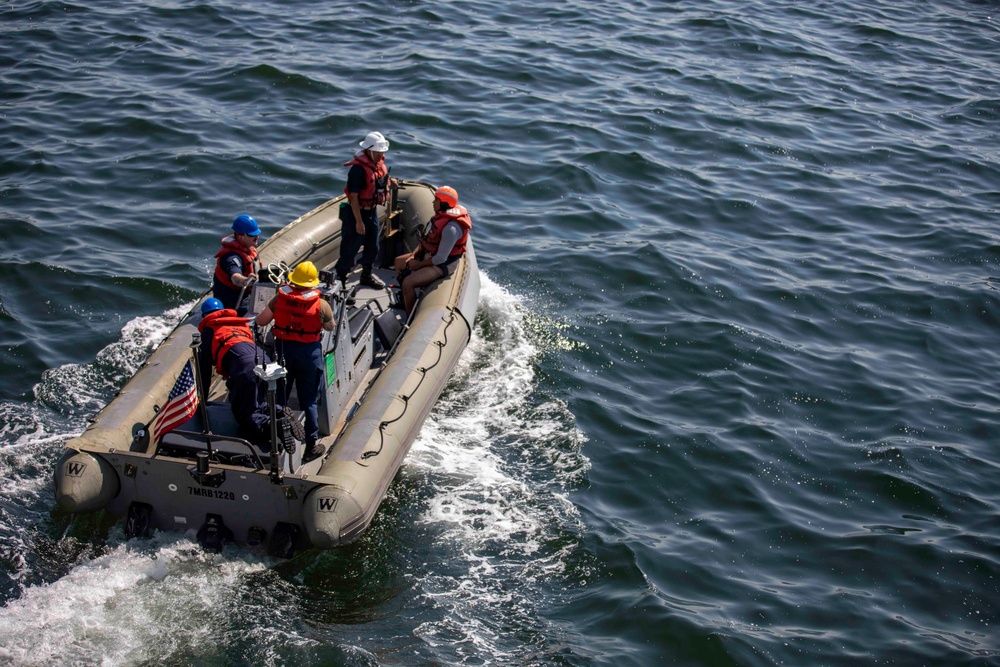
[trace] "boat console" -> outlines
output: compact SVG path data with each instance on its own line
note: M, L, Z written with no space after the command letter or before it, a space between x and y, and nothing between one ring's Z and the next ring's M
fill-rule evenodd
M359 298L360 287L356 286L346 291L331 271L319 271L320 289L334 312L336 327L333 331L323 331L321 342L325 365L323 385L318 405L320 437L332 435L343 423L352 403L358 400L358 391L368 375L390 351L402 333L405 319L403 311L391 307L389 294L365 289ZM252 317L263 310L276 293L278 285L282 284L291 267L271 265L261 270L249 296L247 317ZM273 332L269 329L263 337L263 344L270 354L274 352ZM300 409L294 389L287 402L292 409Z

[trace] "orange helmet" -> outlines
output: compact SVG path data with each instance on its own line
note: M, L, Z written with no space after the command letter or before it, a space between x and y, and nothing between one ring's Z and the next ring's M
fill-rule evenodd
M455 207L458 203L458 194L456 190L449 186L441 186L434 193L436 198L445 203L450 207Z

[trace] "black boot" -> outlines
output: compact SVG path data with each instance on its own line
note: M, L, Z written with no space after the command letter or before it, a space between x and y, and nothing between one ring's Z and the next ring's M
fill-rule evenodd
M326 447L314 440L308 439L306 442L306 446L302 458L302 463L307 463L316 459L322 456L326 453Z
M296 440L304 442L306 439L304 427L299 419L289 406L285 406L280 410L287 421L292 434Z
M279 442L278 446L292 456L296 449L296 441L293 436L291 427L287 419L282 415L277 418L277 435Z
M359 283L364 286L376 289L385 289L385 283L377 276L372 273L372 267L363 267Z

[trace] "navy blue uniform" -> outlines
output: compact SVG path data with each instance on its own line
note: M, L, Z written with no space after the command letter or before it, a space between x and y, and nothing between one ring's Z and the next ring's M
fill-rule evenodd
M364 248L360 263L362 267L372 268L376 260L378 249L378 223L377 208L360 208L364 224L364 235L359 235L356 230L356 223L350 204L343 204L340 209L342 235L340 253L335 269L339 278L343 279L354 266L354 260L359 248L363 242ZM359 193L364 189L366 181L366 171L361 165L352 165L348 173L347 190L351 193Z
M276 344L276 353L283 363L288 374L285 380L285 391L282 397L285 401L292 390L293 384L297 392L299 404L305 415L305 434L307 444L316 442L319 436L317 403L323 381L324 363L320 342L309 343L277 339Z
M218 277L213 275L213 296L222 302L223 307L236 310L242 315L245 311L239 312L237 300L241 292L240 288L231 288L220 281ZM253 269L245 269L240 255L234 252L226 254L220 259L219 263L223 271L230 276L236 273L247 275ZM244 290L244 298L249 293Z
M268 446L270 441L270 416L266 398L266 384L258 379L254 373L254 367L259 364L268 364L271 360L263 349L249 342L241 342L236 344L222 357L222 368L229 394L230 407L239 427L239 436L255 444ZM213 366L211 359L212 336L203 336L200 352L200 372L204 390L203 395L207 397Z
M259 363L268 364L270 360L264 351L252 343L242 342L233 346L223 357L222 366L232 411L240 428L240 436L256 444L270 441L270 419L268 406L266 400L266 383L259 381L254 372L254 367Z

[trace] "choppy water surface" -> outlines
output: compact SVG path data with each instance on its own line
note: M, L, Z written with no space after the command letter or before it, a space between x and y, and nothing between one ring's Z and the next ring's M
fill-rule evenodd
M16 664L645 665L1000 664L1000 490L998 486L1000 271L1000 34L997 3L778 2L444 3L86 3L14 0L0 6L0 462L0 661ZM205 555L187 534L126 541L119 526L99 516L71 520L55 511L50 478L59 449L118 390L208 284L212 253L235 213L251 212L269 234L343 189L343 162L371 128L389 136L392 175L453 185L472 213L484 285L473 341L368 534L348 548L275 563L248 549Z

